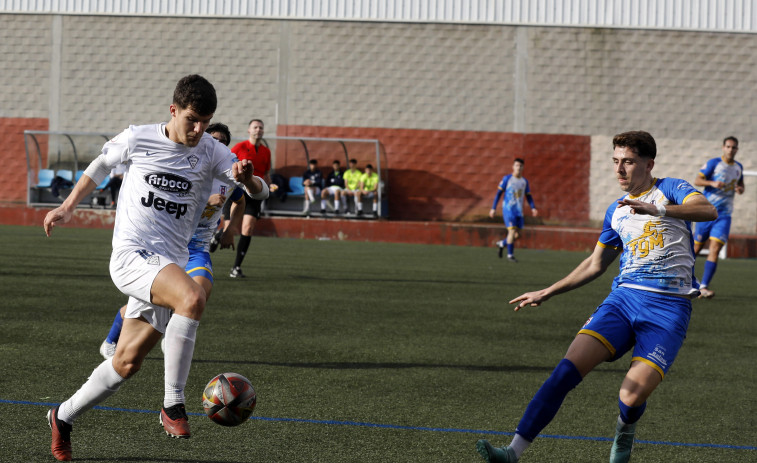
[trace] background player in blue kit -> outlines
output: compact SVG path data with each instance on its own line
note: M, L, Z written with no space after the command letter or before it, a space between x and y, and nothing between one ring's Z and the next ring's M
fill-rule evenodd
M618 402L620 411L610 458L611 463L627 462L630 458L636 424L644 412L647 399L660 383L675 359L685 337L691 312L691 298L698 294L696 281L693 274L694 256L690 221L714 220L718 213L705 197L684 180L672 178L656 179L651 173L656 155L656 143L648 132L637 131L616 135L613 140L614 173L625 195L607 208L602 231L593 253L564 278L544 289L526 293L511 300L516 311L527 306L538 306L551 297L583 286L605 272L610 264L620 255L620 274L614 279L611 292L578 333L563 358L532 399L518 425L510 446L495 447L485 440L477 441L477 451L488 462L517 462L526 449L555 416L568 392L574 388L600 363L619 359L633 348L631 364L620 387Z
M508 231L506 239L498 241L499 257L503 257L503 249L507 246L507 259L513 262L517 262L514 256L514 242L520 238L520 232L524 227L523 208L524 198L528 200L533 216L537 216L538 212L531 194L528 180L523 177L524 159L516 158L513 164L512 173L504 176L498 186L497 192L489 214L490 218L494 217L499 200L504 195L502 206L503 218Z
M738 148L738 140L732 136L728 136L723 142L721 157L711 159L704 164L694 182L696 186L704 187L704 194L711 203L717 208L718 218L713 221L696 223L695 228L695 245L694 250L697 255L709 238L709 250L700 287L700 298L712 298L715 292L709 289L709 285L716 271L719 254L729 237L735 193L744 194L743 166L735 158Z
M219 182L214 184L213 191L203 212L201 220L188 246L190 256L185 269L188 275L195 281L202 286L205 291L207 303L214 283L212 263L209 253L210 240L222 217L224 204L227 198L232 202L230 226L221 233L219 243L222 249L229 247L233 248L234 230L239 230L245 208L245 198L242 189L236 188L228 195L229 186ZM100 347L100 353L106 359L111 358L115 355L116 347L121 332L126 306L122 306L117 312L108 334ZM205 130L215 139L228 147L231 137L229 127L221 123L213 123Z

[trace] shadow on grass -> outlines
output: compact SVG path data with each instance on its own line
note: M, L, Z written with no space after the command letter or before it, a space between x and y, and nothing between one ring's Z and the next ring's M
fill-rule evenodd
M75 458L75 461L88 461L105 462L109 461L118 462L155 462L178 463L246 463L242 461L230 460L192 460L186 459L164 458L166 459L149 457L150 458L138 457L113 457L111 458Z
M501 372L551 372L555 366L503 365L468 365L401 362L282 362L251 360L214 359L200 359L194 358L191 362L201 364L221 364L254 365L296 368L338 370L363 370L386 369L409 369L413 368L426 369L456 369L466 371ZM617 368L596 369L591 373L625 373L627 369ZM149 357L145 360L152 360L163 361L163 357Z

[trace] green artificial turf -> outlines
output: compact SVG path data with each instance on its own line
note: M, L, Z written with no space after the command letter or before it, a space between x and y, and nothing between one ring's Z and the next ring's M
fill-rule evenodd
M542 307L513 312L506 302L523 292L542 288L568 273L588 254L517 249L518 264L499 259L494 248L255 238L242 268L249 277L238 281L227 276L235 255L226 249L213 254L216 284L201 323L186 394L193 435L189 440L167 439L157 421L163 392L163 356L157 347L148 357L141 371L105 402L76 421L72 437L75 461L97 462L479 462L474 443L482 437L501 445L507 442L529 400L561 358L578 329L607 294L618 266L591 284L548 301ZM0 329L0 462L53 462L45 414L50 404L60 403L73 393L102 360L98 351L117 309L127 300L112 284L108 271L111 231L58 227L48 239L40 227L0 226L2 247ZM695 301L688 337L671 371L653 396L638 428L634 462L757 462L757 408L754 401L757 359L757 307L752 290L757 279L755 261L730 259L720 262L712 288L718 293L713 300ZM558 415L520 461L524 462L607 462L617 411L617 391L628 365L628 357L597 368L569 395ZM202 415L202 387L216 374L230 371L250 378L259 400L252 420L232 429L218 426Z

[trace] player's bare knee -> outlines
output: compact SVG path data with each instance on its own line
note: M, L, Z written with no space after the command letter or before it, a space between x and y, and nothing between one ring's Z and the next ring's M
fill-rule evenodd
M125 378L129 378L135 374L141 369L142 363L142 359L126 356L121 356L115 355L112 360L114 369L121 377Z
M204 289L199 285L195 285L190 292L189 290L185 295L180 305L175 308L175 313L192 319L199 320L204 310L207 296Z

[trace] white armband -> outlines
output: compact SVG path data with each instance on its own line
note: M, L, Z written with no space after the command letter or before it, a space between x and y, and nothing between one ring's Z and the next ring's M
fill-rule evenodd
M664 217L666 214L666 209L664 205L660 204L656 204L657 212L656 216L660 217Z
M246 186L244 186L244 189L249 196L256 200L266 200L269 196L269 190L268 186L264 180L260 177L254 176L256 178L260 181L262 185L262 189L260 192L253 194L248 190Z

